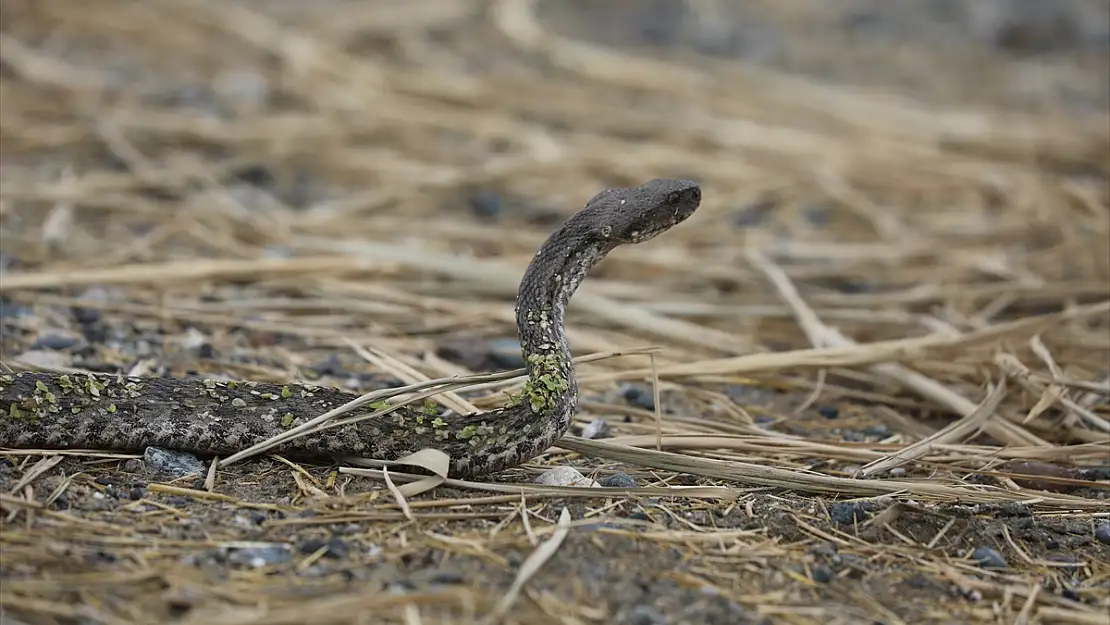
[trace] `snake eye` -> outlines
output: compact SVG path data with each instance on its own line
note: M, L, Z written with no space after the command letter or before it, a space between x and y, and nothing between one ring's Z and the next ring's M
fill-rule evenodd
M602 237L607 238L611 235L612 231L612 226L608 225L607 225L602 228L601 233Z
M677 192L673 192L667 195L666 202L669 206L674 206L678 205L681 199L681 194Z

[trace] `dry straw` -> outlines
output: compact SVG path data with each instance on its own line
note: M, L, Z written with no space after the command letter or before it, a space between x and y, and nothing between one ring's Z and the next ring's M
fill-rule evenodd
M93 366L288 381L337 356L343 370L325 381L340 384L386 374L402 384L363 397L437 402L457 412L490 408L521 382L520 370L483 375L440 350L450 342L466 357L513 333L512 300L521 271L551 226L603 186L690 173L703 181L705 202L693 219L647 245L616 251L582 287L571 306L568 333L581 375L579 427L604 417L614 436L593 441L569 434L543 457L496 480L447 479L444 458L426 450L402 465L344 458L341 467L317 467L289 458L259 459L276 440L210 463L201 474L149 483L131 501L95 479L119 474L129 455L102 450L3 452L14 468L4 477L0 609L35 622L149 623L187 605L178 623L254 623L451 622L588 623L616 619L573 575L585 542L590 558L664 571L674 564L657 553L682 551L668 585L733 600L755 614L797 623L908 622L1106 623L1104 548L1090 540L1067 570L1083 581L1086 604L1060 596L1063 564L1042 558L1005 518L957 511L1027 509L1041 525L1065 519L1087 532L1110 516L1106 481L1078 470L1110 464L1110 125L1108 117L954 104L950 92L912 99L841 87L753 66L623 53L549 26L539 2L519 0L346 3L339 9L185 0L6 3L0 31L0 245L17 263L0 274L0 295L34 314L5 318L3 367L78 372ZM828 544L882 583L923 578L989 602L959 602L941 590L919 601L865 593L848 578L818 585L815 559ZM448 563L477 562L464 583L405 593L379 592L379 582L428 552ZM81 336L69 308L96 311L114 339L88 345L84 362L28 346L45 333ZM643 486L631 489L540 486L528 479L553 464L572 464L596 480L626 470ZM183 567L190 554L280 549L308 543L281 567L235 570L211 560ZM989 525L1012 568L990 572L944 546ZM831 524L833 497L883 505L860 527ZM1019 73L1009 61L990 54L957 69L996 77ZM356 526L347 560L332 560L324 531ZM480 190L500 198L501 216L481 221L466 213ZM651 385L652 408L630 405L619 393L624 382ZM302 437L351 417L355 404L286 434ZM844 434L881 424L890 434L881 440L848 441ZM275 180L265 194L241 178L261 167ZM199 360L187 347L197 335L218 355ZM813 418L818 406L840 405L838 420ZM737 217L762 212L764 221L740 229Z

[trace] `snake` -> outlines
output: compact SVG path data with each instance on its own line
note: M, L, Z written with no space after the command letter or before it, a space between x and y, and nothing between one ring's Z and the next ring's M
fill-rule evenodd
M513 468L545 452L568 430L578 406L578 382L564 326L565 311L573 295L590 270L616 247L650 240L690 217L701 204L701 188L697 182L679 178L655 178L634 186L602 189L549 235L528 264L519 283L515 306L516 328L527 375L522 388L495 409L468 414L439 414L434 406L397 405L396 409L282 442L269 451L291 457L350 456L392 462L429 447L448 454L448 477L465 478ZM107 373L19 371L0 374L0 447L10 449L68 450L87 449L142 452L149 446L224 457L263 442L332 409L358 399L360 395L321 385L226 380L201 377L142 377Z

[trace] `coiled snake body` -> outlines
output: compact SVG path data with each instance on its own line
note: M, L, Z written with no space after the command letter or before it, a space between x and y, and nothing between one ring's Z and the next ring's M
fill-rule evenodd
M443 418L404 405L392 413L287 441L271 451L296 456L340 455L394 460L428 447L442 450L451 457L449 475L463 477L498 471L524 462L547 450L568 428L577 406L577 383L563 326L565 306L589 270L616 246L647 241L689 217L701 203L701 187L689 180L655 179L634 187L602 190L547 239L528 266L521 281L516 304L517 329L529 376L523 393L493 411ZM140 452L150 445L224 457L272 437L291 427L359 397L355 394L309 385L250 382L235 383L201 379L71 375L38 372L0 373L0 447L44 449L105 449Z

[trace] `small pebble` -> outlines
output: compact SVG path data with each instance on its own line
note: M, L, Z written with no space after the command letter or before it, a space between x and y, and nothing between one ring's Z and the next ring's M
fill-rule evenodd
M104 551L97 551L89 555L89 560L93 562L110 563L114 563L118 561L118 557L112 553Z
M323 548L327 549L323 552L323 557L334 559L339 559L347 556L350 550L347 544L340 538L334 537L326 541L318 538L310 538L301 543L298 548L302 554L312 554Z
M653 394L640 386L629 384L623 384L621 387L622 395L629 404L635 407L650 411L655 411L655 406Z
M479 218L489 220L497 218L502 213L503 207L503 202L500 195L491 191L483 190L475 193L468 198L468 203L473 214Z
M801 208L801 213L810 224L819 227L827 226L830 222L832 212L830 207L826 205L808 205Z
M146 447L143 458L145 466L155 473L171 475L175 477L180 477L190 474L206 475L207 467L195 456L188 453L156 447Z
M833 504L829 509L831 518L833 522L839 525L848 525L855 524L866 519L872 506L869 502L843 502Z
M32 311L28 308L19 303L10 301L0 297L0 318L15 318L25 316L32 314Z
M889 470L889 474L893 477L898 478L904 477L907 472L905 468L901 467L896 467Z
M345 373L345 369L338 355L333 352L320 362L310 365L310 370L320 376L336 376Z
M862 431L863 434L874 437L883 438L889 437L892 433L889 427L884 424L879 424L866 427Z
M1009 566L1002 554L996 550L988 547L978 547L973 552L971 557L978 562L981 568L990 569L1004 569Z
M625 620L626 625L665 625L669 620L654 607L643 603L632 608L629 612Z
M603 419L597 419L584 426L581 434L582 438L594 440L597 439L609 438L611 435L611 429L608 423Z
M1098 541L1106 544L1110 544L1110 522L1103 522L1098 525L1095 530L1095 536Z
M121 466L121 470L128 473L139 473L143 471L143 464L141 460L136 458L131 458L124 461Z
M238 549L232 549L227 558L228 562L254 568L259 568L288 562L292 557L291 551L282 544L271 545Z
M724 392L733 402L740 405L744 405L758 403L765 399L769 394L768 390L758 387L739 384L725 386Z
M10 253L0 252L0 272L5 272L17 268L20 264L18 258Z
M684 18L689 10L686 3L678 0L659 0L649 3L643 3L643 10L630 14L630 18L645 42L651 44L665 44L674 42L680 35Z
M975 512L979 514L990 514L1001 518L1024 517L1032 517L1033 511L1030 505L1022 502L1006 502L999 504L989 504L979 507Z
M325 541L319 538L309 538L305 540L298 545L298 549L300 553L307 555L314 553L325 546Z
M598 483L583 476L577 469L567 466L560 466L546 471L535 478L534 482L538 484L560 486L598 487Z
M819 415L826 419L835 419L839 417L839 411L838 407L830 405L823 405L818 407L817 411Z
M274 186L275 178L271 172L265 165L259 164L248 165L236 171L232 174L238 181L246 183L253 186L266 188Z
M232 520L232 524L237 527L247 529L256 529L257 525L252 521L250 517L245 514L237 514Z
M835 576L831 570L823 566L817 566L812 569L812 579L819 583L827 583L833 580Z
M346 542L340 538L334 537L327 542L328 551L326 555L332 558L341 558L345 557L349 554L350 549Z
M636 488L638 485L635 479L626 473L622 472L617 472L600 480L599 484L604 487L617 488Z
M842 280L832 280L828 286L835 289L844 294L862 294L871 292L873 288L870 284L861 280L851 279L844 279Z
M465 576L456 571L438 571L429 577L429 582L435 584L463 584L466 580Z
M211 360L218 358L218 352L212 344L205 342L198 347L195 351L196 356L198 359Z
M994 43L1001 49L1014 54L1023 55L1051 52L1075 47L1081 37L1081 29L1074 17L1065 12L1039 11L1027 11L1022 14L1012 15L1000 24L995 32Z

